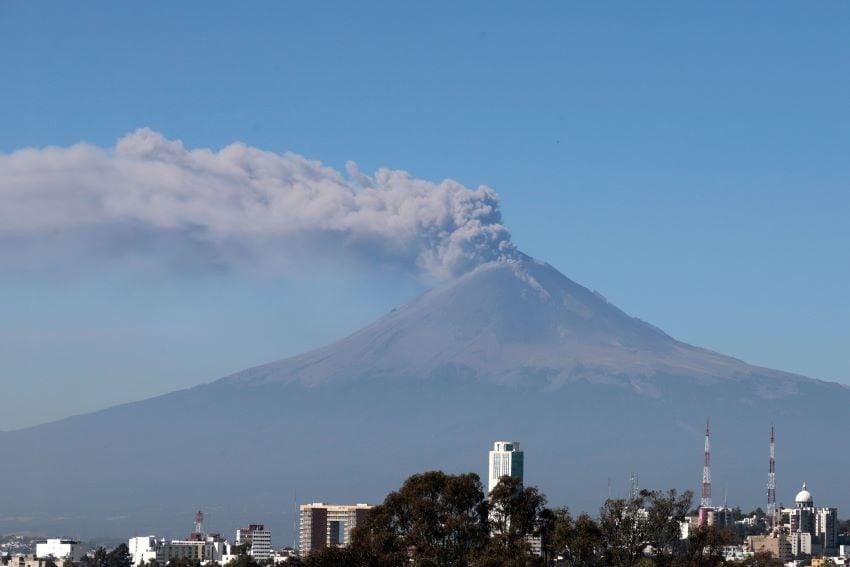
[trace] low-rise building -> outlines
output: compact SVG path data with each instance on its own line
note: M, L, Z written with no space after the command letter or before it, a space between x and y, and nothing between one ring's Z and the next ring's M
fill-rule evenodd
M18 554L9 556L2 560L6 562L2 564L8 567L48 567L51 563L56 564L56 558L48 556L46 557L38 557L37 554Z
M747 539L748 550L754 553L769 553L784 563L789 561L793 558L791 544L785 534L780 532L775 532L767 535L749 536Z
M138 567L142 562L147 563L157 559L157 551L159 548L159 543L155 536L130 537L128 544L128 551L131 557L131 562L134 567Z
M202 563L213 561L224 564L224 559L233 554L229 543L217 534L212 534L203 537L195 537L185 540L172 540L158 539L154 536L147 536L131 538L128 544L132 565L137 566L143 562L147 563L154 559L160 565L164 565L173 560L186 559L192 561L196 560Z
M69 559L74 562L80 561L84 555L84 551L79 541L68 539L55 539L49 539L37 541L35 555L38 557L52 557L56 559Z

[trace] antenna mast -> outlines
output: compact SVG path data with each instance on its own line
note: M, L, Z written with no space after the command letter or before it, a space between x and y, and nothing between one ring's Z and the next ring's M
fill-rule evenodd
M195 516L194 533L198 534L202 536L204 532L203 531L203 526L204 516L202 511L198 511Z
M702 482L702 493L700 506L706 508L712 507L711 488L711 476L710 453L710 422L707 417L705 433L704 450L704 462Z
M775 482L775 443L774 426L771 424L770 447L769 470L767 489L767 512L768 520L771 526L774 524L776 511L776 496L775 491L776 487Z

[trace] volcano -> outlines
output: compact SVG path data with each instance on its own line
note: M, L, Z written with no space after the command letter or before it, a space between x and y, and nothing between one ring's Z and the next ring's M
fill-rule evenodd
M490 262L444 287L428 292L347 338L318 350L249 370L225 379L229 383L257 384L273 382L296 383L312 386L378 377L401 380L412 380L456 374L487 383L510 385L544 385L555 388L577 379L597 381L624 380L638 384L649 384L642 379L663 376L677 376L684 380L705 381L752 378L766 389L763 395L780 395L800 378L794 375L750 366L736 359L678 342L656 327L626 314L599 295L568 279L550 265L526 257L521 260Z
M183 535L195 509L204 509L211 528L227 533L246 521L271 525L276 546L291 543L296 501L377 502L412 473L435 469L486 474L486 453L495 439L516 439L526 451L526 481L548 494L550 504L595 512L607 496L626 495L629 474L638 473L645 487L695 489L701 480L703 425L709 415L713 421L714 482L727 492L729 503L747 509L764 506L770 425L777 429L777 494L789 502L805 479L824 505L850 506L842 481L850 459L842 447L850 388L753 365L678 341L652 325L629 315L545 263L523 256L485 264L453 281L428 292L351 335L321 349L249 369L197 387L32 428L0 434L0 531L40 531L73 536L146 534Z

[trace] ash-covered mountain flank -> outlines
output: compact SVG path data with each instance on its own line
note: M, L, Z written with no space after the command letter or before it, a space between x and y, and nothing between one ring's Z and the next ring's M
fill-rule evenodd
M408 303L348 337L320 349L258 367L194 388L28 429L0 434L0 531L37 531L71 536L149 534L182 536L195 510L203 508L214 531L228 532L245 522L266 523L275 531L275 546L291 543L294 501L377 502L411 473L434 469L487 473L486 452L495 439L517 439L526 451L526 480L548 494L550 503L595 512L608 494L610 477L614 495L625 495L629 472L638 472L645 487L695 489L701 480L703 421L713 418L713 481L727 490L730 503L748 510L764 503L770 423L777 427L777 498L790 502L802 480L817 489L821 502L847 508L850 498L843 488L850 457L842 448L850 389L840 385L752 366L733 358L679 342L654 326L628 315L543 262L523 257L487 264Z
M296 382L309 386L381 376L397 379L421 379L451 371L486 382L516 384L531 380L554 387L577 378L607 381L613 377L638 379L659 375L672 375L698 379L772 378L776 393L792 384L799 377L748 365L738 360L676 341L658 328L622 312L600 295L576 284L548 264L528 258L487 263L446 286L426 293L351 336L318 350L242 372L226 379L230 383Z

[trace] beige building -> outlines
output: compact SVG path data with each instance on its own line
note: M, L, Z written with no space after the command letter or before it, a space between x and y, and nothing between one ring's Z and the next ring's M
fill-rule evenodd
M757 553L769 553L784 563L790 561L793 556L791 543L783 533L775 533L770 535L752 536L747 537L747 544L750 552Z
M4 559L5 558L0 557L0 563L1 563L10 567L46 567L51 561L61 567L62 562L50 557L39 557L35 554L29 554L27 555L13 555ZM1 562L8 560L5 564Z
M363 521L367 512L373 506L366 504L344 505L330 505L322 503L300 505L299 540L299 553L304 557L313 551L333 547L346 546L350 544L352 530Z

